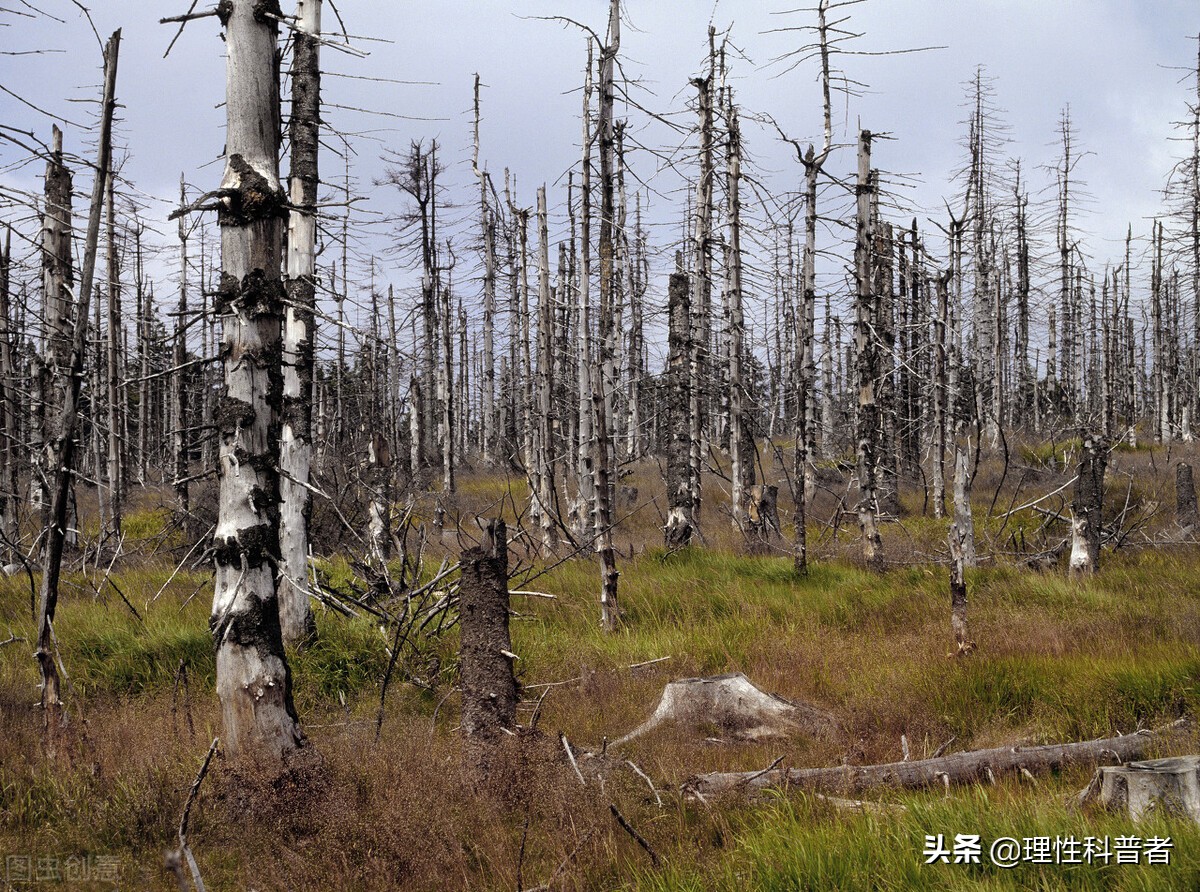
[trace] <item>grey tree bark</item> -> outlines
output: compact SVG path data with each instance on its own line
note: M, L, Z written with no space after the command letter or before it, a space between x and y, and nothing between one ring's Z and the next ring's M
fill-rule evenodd
M216 646L216 685L222 708L224 746L229 755L281 760L305 742L292 700L291 677L283 646L276 581L279 564L279 438L283 399L282 328L285 292L281 274L287 198L278 178L279 90L276 62L277 28L274 19L263 15L261 4L247 0L231 0L220 8L227 44L226 165L221 184L222 273L215 307L222 323L220 351L224 368L222 394L216 416L220 441L218 475L218 518L214 538L215 566L214 600L210 624Z
M879 377L879 364L876 326L878 298L874 291L873 261L874 229L872 214L872 200L874 181L871 170L871 132L863 129L859 135L858 151L857 222L855 252L856 287L856 334L855 343L858 369L857 454L859 489L858 517L862 538L862 555L867 566L877 571L883 569L882 543L877 523L877 471L880 416L875 385Z
M320 86L320 40L322 0L298 0L293 40L292 89L290 127L291 158L287 252L287 300L283 338L283 415L280 436L280 537L279 610L284 643L299 644L315 634L308 582L309 523L312 508L309 485L313 448L313 390L315 350L317 192L319 184Z
M64 376L62 396L47 452L55 459L50 468L53 486L45 530L38 610L38 635L35 655L41 675L41 702L47 734L45 744L50 755L56 750L56 736L61 724L61 705L54 624L75 462L78 405L87 346L88 323L106 182L111 173L111 138L120 37L120 29L111 36L104 50L105 77L98 151L77 304L72 324L69 292L64 288L55 294L55 311L71 326L66 342L58 341L55 348L67 348L67 355L57 354ZM48 180L54 177L56 185L66 185L69 194L69 176L61 166L61 136L56 127L55 154L48 166ZM47 239L64 239L69 258L70 216L55 219L55 224L65 223L65 229L46 232ZM55 286L63 282L55 276Z
M667 548L679 547L690 543L693 531L690 473L691 435L690 414L692 377L690 368L692 324L690 318L689 280L685 273L677 271L670 276L668 295L669 330L668 335L668 435L666 477L668 508L664 535Z

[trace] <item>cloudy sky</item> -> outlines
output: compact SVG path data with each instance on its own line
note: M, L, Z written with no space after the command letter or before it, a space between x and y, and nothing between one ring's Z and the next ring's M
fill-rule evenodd
M869 90L835 108L835 141L851 142L859 125L893 137L877 144L875 162L885 170L914 177L894 190L919 219L944 219L941 198L955 194L949 179L964 157L964 84L981 65L993 82L995 103L1011 140L1003 154L1021 157L1033 193L1053 182L1041 165L1054 163L1059 116L1068 103L1084 158L1076 169L1091 198L1078 222L1098 263L1117 256L1127 223L1146 233L1172 165L1185 146L1169 141L1193 98L1200 13L1192 0L870 0L841 9L862 37L847 47L867 54L839 58L839 67ZM404 148L413 139L439 138L456 201L472 202L470 163L472 76L478 71L484 82L483 158L496 177L508 166L516 177L520 204L532 206L535 187L545 181L565 194L565 173L578 157L580 93L586 43L580 29L538 17L567 16L603 31L605 0L339 0L338 10L362 58L329 48L323 51L328 122L350 137L353 175L370 200L359 207L365 220L377 220L396 206L387 189L373 186L385 146ZM148 199L147 219L163 221L177 193L180 171L196 190L213 188L220 178L224 84L222 46L215 18L191 22L165 60L176 26L158 25L159 16L186 12L187 1L87 0L100 34L125 29L120 68L121 135L130 155L124 174ZM795 0L625 0L624 70L637 103L680 124L690 124L688 78L701 71L710 21L738 48L731 76L745 117L767 112L797 140L819 139L820 111L815 62L791 70L775 60L811 39L802 29L816 19ZM85 128L99 79L99 47L91 29L70 0L5 0L0 6L0 86L66 121L67 149L90 155ZM687 140L635 108L617 108L638 144L629 164L650 189L657 247L669 251L684 204L671 164L688 165ZM795 187L799 172L772 132L749 123L745 129L756 175L775 194ZM37 190L41 164L25 164L22 151L0 140L0 185ZM0 122L48 137L51 118L0 92ZM387 226L376 222L361 250L381 250ZM332 41L341 41L339 21L326 1L324 28ZM329 153L322 160L324 175L338 181L344 164ZM383 256L379 272L404 287L405 274ZM849 174L855 165L851 150L830 162L835 173ZM555 193L555 230L565 227L564 194ZM905 55L871 55L920 47L943 47ZM29 18L28 3L48 15Z

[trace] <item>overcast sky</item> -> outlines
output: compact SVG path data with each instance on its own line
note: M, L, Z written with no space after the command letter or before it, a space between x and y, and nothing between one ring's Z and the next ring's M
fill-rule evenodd
M1194 81L1200 13L1193 0L872 0L846 8L862 37L851 48L870 53L930 46L946 47L916 54L843 56L839 67L871 90L835 108L835 140L851 142L859 125L894 138L876 144L877 167L918 177L914 186L897 190L919 218L944 219L941 200L956 193L949 179L964 157L964 84L981 64L993 81L995 102L1012 139L1004 154L1021 157L1032 192L1053 183L1041 166L1055 162L1058 118L1069 103L1081 149L1091 153L1076 168L1092 200L1078 221L1098 262L1117 257L1127 222L1144 233L1162 206L1160 192L1183 145L1169 141L1195 93ZM388 113L384 116L329 107L329 123L354 136L353 174L372 199L363 209L386 212L396 205L385 188L373 188L384 146L403 148L413 139L438 137L457 201L470 202L471 76L478 71L485 83L482 157L498 179L506 166L517 176L520 204L531 206L537 184L558 182L578 156L580 94L585 42L579 29L533 17L567 15L603 31L605 0L423 0L342 0L337 6L364 59L325 48L325 102ZM224 66L216 19L190 23L166 60L162 56L177 27L157 24L159 16L187 11L187 1L90 0L99 33L125 28L118 89L124 121L120 134L131 156L124 175L141 191L159 199L145 214L162 222L176 198L181 170L195 189L213 189L221 173ZM780 15L797 0L625 0L626 21L621 52L627 76L640 82L631 94L646 108L690 125L688 78L701 71L710 21L745 53L733 63L733 83L745 116L766 111L798 140L819 139L820 109L815 62L790 71L771 61L808 41L805 32L774 30L813 24L811 11ZM99 79L99 47L89 27L69 0L29 0L61 21L20 16L21 1L0 5L0 46L4 51L59 50L63 52L0 56L0 85L71 122L86 123L92 112L76 100L93 98ZM664 155L687 165L685 140L636 109L617 108L630 122L631 137L655 151L634 151L629 165L651 188L656 247L669 250L684 206L676 174L662 168ZM799 171L771 131L746 125L756 175L775 193L795 187ZM38 190L41 164L22 164L22 151L0 141L0 183ZM50 118L0 93L0 122L48 136ZM92 154L79 127L67 125L67 149ZM564 227L565 180L552 198L557 233ZM326 153L321 166L326 178L339 179L343 162ZM835 173L849 175L855 163L848 150L831 162ZM431 85L382 83L333 75L427 82ZM338 33L338 21L326 1L324 28ZM380 274L405 282L383 259Z

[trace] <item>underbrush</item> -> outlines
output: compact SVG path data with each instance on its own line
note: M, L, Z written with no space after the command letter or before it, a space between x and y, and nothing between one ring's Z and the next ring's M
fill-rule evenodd
M746 556L731 547L665 551L642 540L636 556L619 559L623 627L609 635L599 628L599 567L590 556L523 572L512 585L555 597L513 597L512 638L525 699L518 718L529 724L537 707L537 732L514 742L492 781L480 789L460 772L454 632L420 650L412 675L397 669L377 726L389 645L376 619L317 610L318 640L291 657L296 702L316 756L307 767L282 778L249 778L218 759L192 813L191 842L210 888L513 889L547 884L555 889L1177 889L1200 884L1200 830L1174 821L1134 826L1120 818L1073 811L1066 801L1087 782L1087 770L992 787L882 796L906 811L860 814L802 794L773 793L757 802L691 800L678 792L689 776L703 771L761 769L780 756L792 767L899 761L905 741L915 759L931 755L950 740L951 751L1109 736L1200 713L1200 598L1194 584L1200 561L1193 545L1105 553L1101 574L1079 581L1054 570L1035 574L1001 555L967 573L974 655L952 660L946 568L936 562L946 520L910 519L883 529L900 566L880 576L823 552L821 521L809 528L815 559L807 576L796 578L788 555ZM26 638L0 648L0 853L119 858L123 886L169 890L176 881L161 868L192 779L219 725L208 623L210 576L141 558L115 568L111 582L67 575L56 630L65 671L70 730L56 757L43 756L27 578L0 580L0 637ZM649 716L665 683L675 678L743 671L761 688L835 713L846 731L841 741L701 739L669 728L639 738L617 752L604 784L581 785L562 755L561 730L576 752L601 750ZM1171 865L924 865L926 834L1001 836L1172 836ZM354 582L354 566L337 557L320 561L331 586ZM642 836L655 858L616 821L610 805ZM480 483L472 498L491 499L494 493ZM652 779L658 799L626 758Z

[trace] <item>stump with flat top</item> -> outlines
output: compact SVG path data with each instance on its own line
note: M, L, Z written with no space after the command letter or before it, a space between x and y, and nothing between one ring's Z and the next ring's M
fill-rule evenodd
M1116 766L1105 766L1098 768L1091 782L1079 798L1082 804L1094 803L1108 810L1125 813L1135 822L1161 814L1189 819L1200 824L1200 756L1189 755L1176 757L1134 762Z

